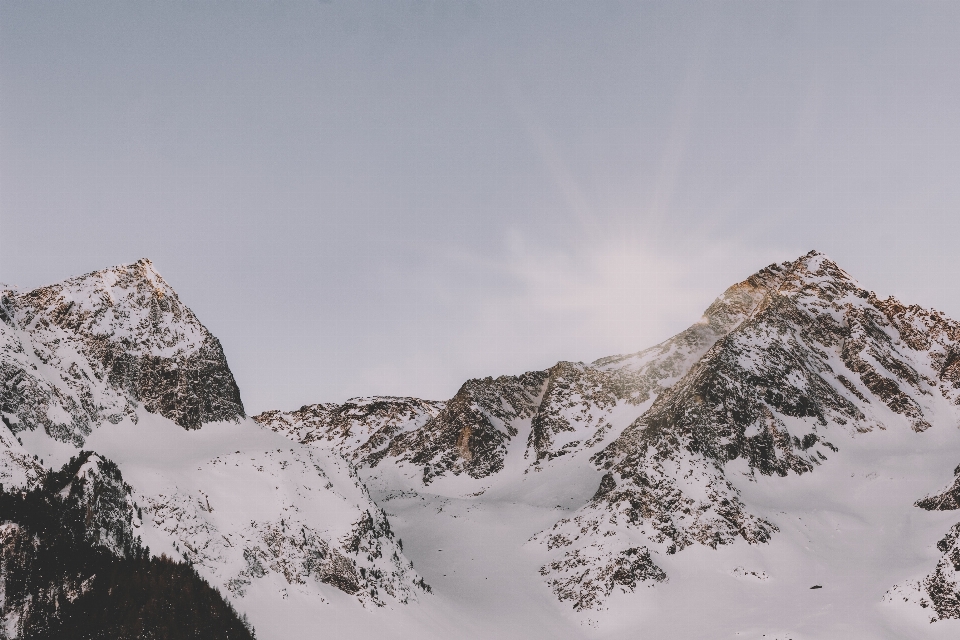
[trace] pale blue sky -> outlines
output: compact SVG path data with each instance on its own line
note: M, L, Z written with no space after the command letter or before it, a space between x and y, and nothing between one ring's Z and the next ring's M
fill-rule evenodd
M869 288L960 316L960 3L895 3L313 2L0 2L0 279L26 288L147 256L223 343L250 411L377 393L447 398L467 377L517 372L643 348L690 324L722 289L767 264L817 248L828 253Z

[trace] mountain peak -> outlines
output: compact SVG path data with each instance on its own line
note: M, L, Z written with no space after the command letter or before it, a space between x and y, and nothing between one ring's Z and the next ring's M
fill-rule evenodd
M180 300L171 286L160 275L146 257L134 263L106 268L27 292L7 291L0 309L5 328L0 340L6 366L0 379L7 386L0 389L0 404L5 412L16 415L19 429L34 429L39 426L56 439L81 444L94 425L103 420L116 423L126 417L136 421L136 407L142 404L147 410L168 417L185 428L196 429L204 423L245 417L238 389L219 342ZM44 375L50 366L66 373L54 376Z
M142 258L133 263L116 265L71 278L59 283L38 289L37 291L52 290L69 290L76 293L80 293L86 290L104 291L109 292L112 296L123 295L127 292L152 294L161 299L166 297L178 299L175 291L158 272L149 258Z

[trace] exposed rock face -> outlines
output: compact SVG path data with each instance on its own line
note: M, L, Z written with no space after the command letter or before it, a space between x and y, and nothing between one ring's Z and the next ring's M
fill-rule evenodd
M545 391L533 418L527 444L527 458L533 458L534 469L539 468L540 463L568 454L582 445L591 446L600 441L611 427L610 412L621 402L639 404L649 399L649 390L638 384L636 373L626 367L604 369L578 363L562 362L549 369Z
M915 504L919 507L927 510L936 511L944 511L960 509L960 465L954 471L956 477L952 485L937 495L929 496L919 500Z
M425 483L447 473L458 475L464 473L474 478L481 478L500 471L503 467L507 442L519 433L515 421L531 418L537 408L546 378L545 372L529 372L519 376L505 376L471 380L465 383L438 415L419 429L402 434L391 442L387 455L423 466L423 479Z
M5 288L0 295L0 410L12 431L41 428L54 438L80 446L93 427L104 421L116 423L125 417L135 419L135 408L140 405L189 429L197 429L204 423L245 417L239 392L218 340L208 332L146 259L133 264L107 269L24 293Z
M704 323L715 327L718 338L669 389L661 389L652 406L592 460L608 471L594 499L573 516L534 538L559 553L559 558L542 569L558 596L582 609L597 605L615 584L608 578L623 552L647 544L657 553L674 553L694 543L716 547L740 539L755 543L767 541L777 526L750 513L726 470L735 460L741 473L770 475L803 474L824 463L836 448L825 436L834 428L860 433L905 423L918 432L929 428L932 410L945 402L957 404L953 353L957 351L960 326L937 313L876 298L825 257L813 252L792 263L771 266L731 289L706 312Z
M328 403L304 406L293 412L269 411L253 417L256 421L301 443L331 448L353 462L375 465L387 452L390 442L401 433L416 430L438 415L446 403L412 398L379 397L352 398L343 404Z

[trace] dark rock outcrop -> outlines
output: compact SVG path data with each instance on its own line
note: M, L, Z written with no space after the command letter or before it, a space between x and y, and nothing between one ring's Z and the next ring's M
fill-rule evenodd
M130 265L110 268L23 293L7 289L0 296L0 408L13 431L42 428L53 438L81 446L90 431L103 421L135 420L138 405L168 418L187 429L196 429L206 422L241 419L245 415L239 391L218 340L200 323L146 259Z
M514 421L530 418L536 410L547 376L546 372L529 372L519 376L504 376L471 380L465 383L454 397L446 403L442 411L420 429L401 434L391 442L387 455L403 460L408 460L423 467L423 481L428 483L437 477L449 473L456 475L464 473L474 478L481 478L500 471L503 467L507 442L519 433Z
M936 511L944 511L960 509L960 465L954 470L955 479L951 486L947 488L939 494L932 496L928 496L919 500L915 504L919 507L927 510Z

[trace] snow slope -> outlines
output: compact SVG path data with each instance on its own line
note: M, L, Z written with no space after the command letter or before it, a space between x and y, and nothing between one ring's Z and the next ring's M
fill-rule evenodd
M413 585L418 578L403 555L383 513L373 504L350 464L337 455L290 442L252 422L210 424L197 431L186 431L162 417L144 414L136 424L128 422L100 427L89 437L86 446L115 461L135 491L136 501L143 511L144 529L140 536L152 552L187 558L204 577L242 600L253 583L264 580L273 584L281 598L293 591L314 596L319 604L330 589L340 589L370 607L416 600L422 589Z

